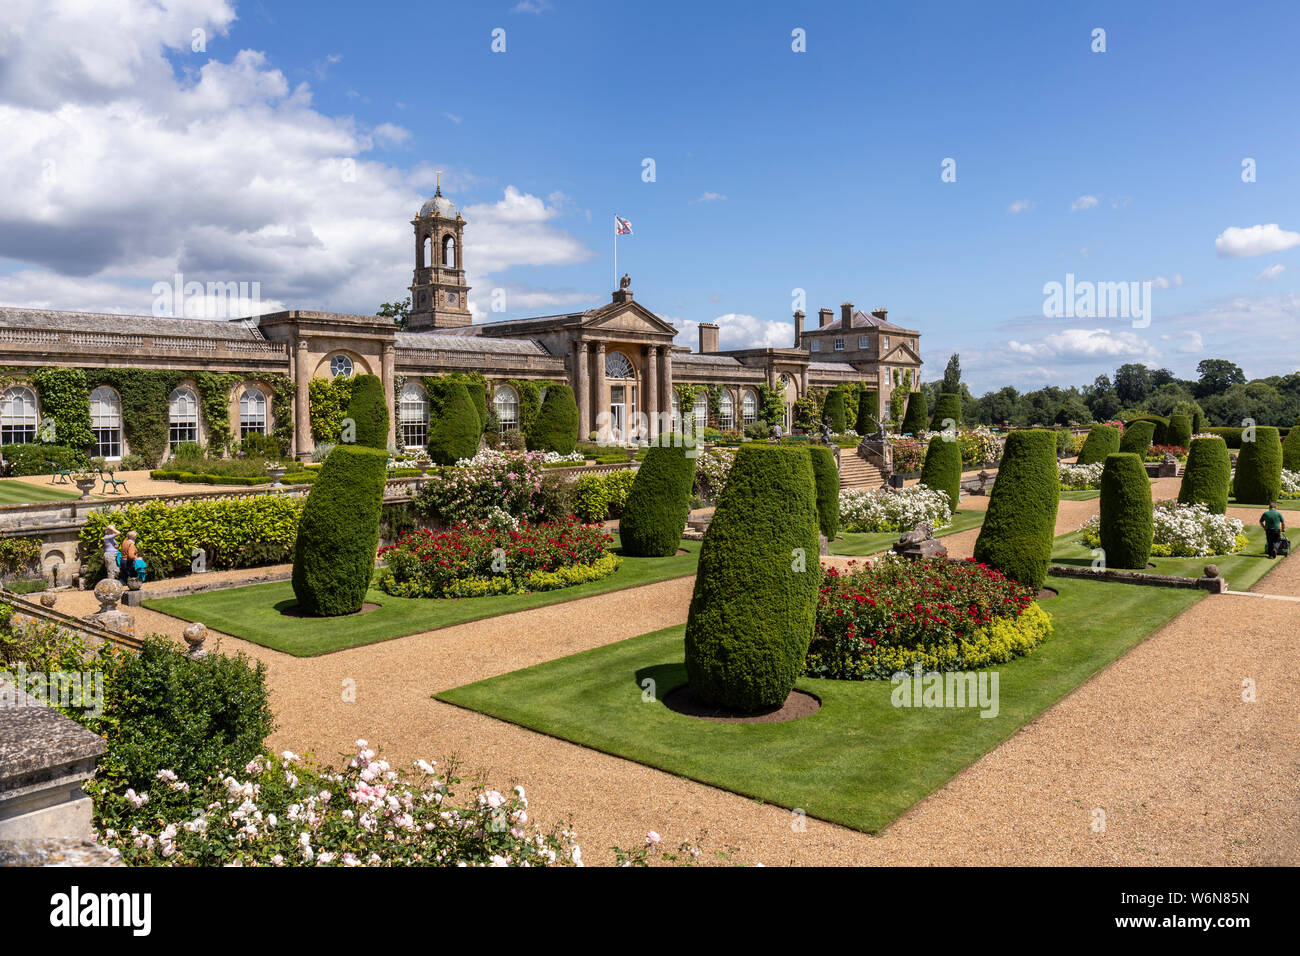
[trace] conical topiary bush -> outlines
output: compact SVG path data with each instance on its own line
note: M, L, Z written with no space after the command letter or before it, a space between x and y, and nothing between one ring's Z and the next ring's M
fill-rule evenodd
M1126 425L1121 438L1119 452L1135 454L1141 458L1145 456L1152 443L1156 425L1152 421L1138 420Z
M960 395L953 393L940 393L936 401L935 407L930 422L930 429L934 431L942 431L945 427L945 421L951 419L955 428L961 421L962 408Z
M908 401L901 429L902 433L920 437L922 432L926 430L929 422L928 409L924 394L920 392L913 392L909 394Z
M689 513L691 493L697 458L688 457L686 447L671 445L671 438L661 438L659 444L650 448L637 471L620 520L620 541L625 554L642 557L661 557L675 554Z
M527 429L526 438L527 449L537 451L552 451L564 455L570 454L575 450L579 425L578 410L572 387L564 384L549 384L539 411Z
M1009 434L974 553L975 560L997 569L1022 584L1036 588L1043 586L1051 556L1060 491L1055 431L1045 430L1016 430Z
M345 417L351 419L355 428L354 444L387 450L388 444L389 414L382 381L376 375L356 375Z
M1107 457L1100 485L1100 535L1106 568L1141 569L1146 567L1150 557L1153 535L1153 507L1150 482L1141 458L1133 453L1118 453Z
M1281 491L1282 448L1277 427L1255 426L1254 441L1247 440L1248 434L1244 434L1238 457L1233 487L1233 496L1238 503L1265 505L1277 500Z
M291 583L301 613L312 616L337 616L361 611L374 569L387 466L387 451L360 445L339 444L331 451L310 490L298 526Z
M1165 436L1167 445L1178 446L1187 449L1190 445L1192 433L1192 422L1190 416L1179 414L1175 414L1170 416Z
M835 434L840 434L846 430L844 395L840 388L836 387L831 389L827 394L824 402L822 419L824 423L828 425Z
M878 430L879 408L879 389L864 389L859 390L858 406L855 423L855 431L861 436L874 433Z
M1224 514L1228 503L1231 480L1231 465L1229 452L1223 437L1204 437L1192 439L1188 457L1181 483L1178 499L1183 504L1204 503L1212 513Z
M1108 455L1116 453L1120 450L1121 438L1119 430L1115 426L1103 425L1094 425L1090 429L1078 456L1077 463L1081 465L1103 463Z
M959 504L961 473L961 456L958 441L947 439L941 434L931 438L919 480L921 485L936 491L944 491L947 495L950 509L955 512Z
M1283 445L1283 467L1290 471L1300 471L1300 420L1289 431Z
M431 460L440 465L454 465L458 460L475 457L481 435L480 420L465 385L457 382L449 385L446 390L444 400L429 431L428 449Z
M820 580L818 556L818 516L810 455L803 448L750 444L740 447L704 540L685 635L685 664L691 690L699 698L714 705L744 711L782 705L802 671L813 630Z
M809 449L816 487L816 494L820 531L826 538L828 542L833 540L838 533L840 516L839 509L840 477L834 454L830 448L820 445L812 445Z

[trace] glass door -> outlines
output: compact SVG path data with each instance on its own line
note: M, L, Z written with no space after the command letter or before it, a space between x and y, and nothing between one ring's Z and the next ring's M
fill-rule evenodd
M611 440L617 443L625 441L626 415L626 386L611 386L610 395L610 406Z

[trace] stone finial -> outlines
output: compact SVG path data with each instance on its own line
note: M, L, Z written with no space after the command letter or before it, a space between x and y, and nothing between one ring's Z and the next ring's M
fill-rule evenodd
M200 622L194 622L187 625L183 632L183 638L189 645L187 656L193 659L201 659L209 653L203 646L208 632L206 625Z
M115 610L126 588L120 581L112 578L105 578L96 585L93 593L101 605L100 613Z
M1216 578L1220 576L1220 572L1216 564L1205 565L1203 572L1204 576L1208 578Z
M50 591L43 591L39 597L39 602L44 608L53 609L57 602L57 593Z

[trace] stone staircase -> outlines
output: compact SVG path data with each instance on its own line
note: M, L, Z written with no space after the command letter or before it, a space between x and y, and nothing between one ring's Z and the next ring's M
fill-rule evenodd
M855 449L842 449L840 457L840 485L842 489L877 489L885 486L887 477L880 465L862 455Z

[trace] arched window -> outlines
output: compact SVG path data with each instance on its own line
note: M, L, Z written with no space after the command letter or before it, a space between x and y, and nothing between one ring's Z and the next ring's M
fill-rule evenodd
M198 400L194 391L187 387L179 387L171 393L169 400L169 440L173 450L178 444L186 442L198 443Z
M620 352L612 351L607 353L605 363L606 379L626 380L635 378L635 369L628 357Z
M22 444L34 441L38 424L36 395L31 389L24 386L13 386L5 390L0 408L0 443L7 444L13 443Z
M758 398L756 392L750 389L745 389L742 396L742 413L744 425L753 424L757 419Z
M424 388L414 383L407 383L402 388L399 399L399 428L400 436L404 448L422 448L427 442L428 402Z
M258 387L247 387L240 397L240 435L241 441L251 434L265 435L267 426L267 403L265 394Z
M707 426L708 420L709 404L707 392L702 391L696 395L692 411L694 423L693 427L698 430L701 430Z
M338 353L331 358L330 365L330 372L332 377L348 377L352 375L354 368L352 359L344 353Z
M420 268L430 267L433 262L433 241L431 236L426 236L422 241L420 249L420 259L418 264Z
M94 455L107 459L116 459L122 457L121 416L121 407L120 398L115 390L106 386L101 386L94 389L90 395L91 426L94 437Z
M455 239L453 235L448 235L443 238L442 249L443 267L455 268Z
M720 423L721 428L726 429L731 429L735 426L734 403L730 389L727 389L722 392L721 398Z
M504 432L518 428L519 422L519 396L511 386L501 385L495 390L493 402L496 414L500 424L500 430Z

